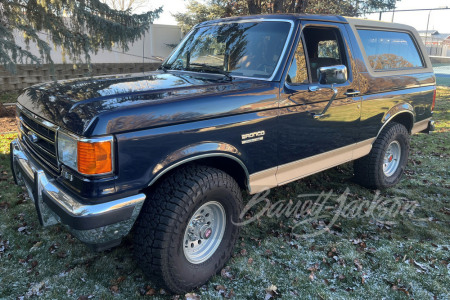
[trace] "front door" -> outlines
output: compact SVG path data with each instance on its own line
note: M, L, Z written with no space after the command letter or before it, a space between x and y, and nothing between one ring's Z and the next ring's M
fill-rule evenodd
M360 110L361 101L358 85L353 75L354 67L346 32L345 25L325 22L307 22L302 22L302 28L295 52L283 86L280 93L279 140L279 167L276 175L278 184L282 184L351 160L352 156L353 145L357 140L359 132ZM341 69L345 66L347 70L347 80L343 77L342 83L330 84L318 73L321 67L337 66Z

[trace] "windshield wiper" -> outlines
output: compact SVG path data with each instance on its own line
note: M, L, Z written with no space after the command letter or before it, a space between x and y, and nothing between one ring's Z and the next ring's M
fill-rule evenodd
M232 76L228 73L230 72L224 71L221 67L217 66L214 66L202 63L190 63L189 66L196 66L204 68L204 71L210 71L224 75L227 79L232 80ZM200 70L202 70L201 68Z
M165 66L167 65L163 64L158 68L158 70L162 70L165 74L169 69L169 68Z

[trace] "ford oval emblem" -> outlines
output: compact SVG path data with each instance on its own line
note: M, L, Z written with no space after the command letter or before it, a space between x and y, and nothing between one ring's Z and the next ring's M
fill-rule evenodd
M30 131L27 134L28 139L32 142L35 143L39 141L39 137L34 133Z

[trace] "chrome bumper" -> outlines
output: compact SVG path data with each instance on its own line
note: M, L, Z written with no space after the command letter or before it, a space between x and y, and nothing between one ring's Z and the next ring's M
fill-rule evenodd
M144 193L99 204L87 205L82 203L63 188L40 167L23 146L17 138L11 144L11 165L17 185L23 185L27 188L30 198L34 201L40 223L45 226L61 223L67 226L74 235L83 242L92 245L98 249L108 248L120 243L121 238L128 234L138 216L146 197Z

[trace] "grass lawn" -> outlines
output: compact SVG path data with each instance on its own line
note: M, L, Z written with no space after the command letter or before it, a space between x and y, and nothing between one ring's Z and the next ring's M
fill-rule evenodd
M352 180L352 164L346 164L270 191L266 197L274 203L280 200L297 202L297 195L316 194L333 190L333 195L340 195L348 188L349 192L346 203L358 205L363 202L373 204L378 198L392 214L398 208L401 212L392 217L380 209L369 215L367 207L362 210L363 217L340 216L335 220L340 205L335 196L331 198L319 218L300 223L315 213L311 210L302 217L263 217L258 221L242 227L241 237L226 268L206 285L193 292L205 299L229 297L261 299L265 297L332 299L342 298L389 299L448 299L450 292L450 197L449 164L450 146L450 89L440 88L435 113L438 128L432 135L419 134L412 137L412 149L406 173L400 184L379 194L356 185ZM33 204L22 189L14 185L9 166L9 144L16 134L2 134L0 141L0 298L12 298L38 295L48 298L96 299L149 297L170 298L156 283L148 281L133 259L131 237L127 238L120 247L101 253L92 252L59 225L43 229L39 225ZM317 202L316 196L307 198ZM291 234L294 226L297 235Z
M19 95L19 92L0 92L0 103L14 103Z

